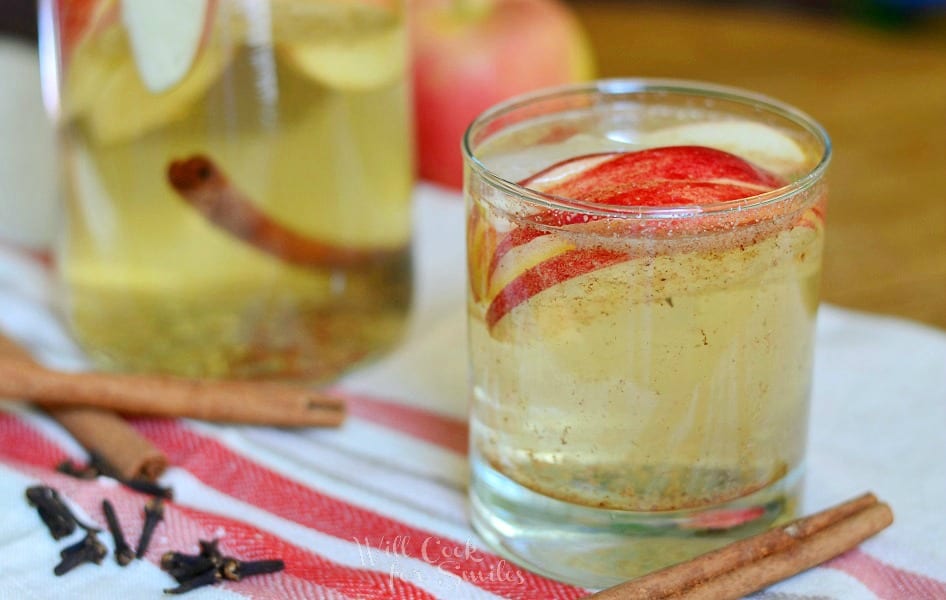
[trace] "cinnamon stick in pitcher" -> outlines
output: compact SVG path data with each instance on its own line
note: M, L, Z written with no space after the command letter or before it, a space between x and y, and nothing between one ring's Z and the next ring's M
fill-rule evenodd
M891 524L894 517L889 506L881 502L870 492L829 509L737 542L687 561L609 588L591 596L594 600L735 600L822 563L851 549Z
M105 410L84 407L64 408L46 407L47 413L56 420L90 453L96 452L112 465L120 476L126 479L144 478L153 481L163 473L169 462L167 456L140 434L121 417L114 413ZM22 347L0 334L0 360L20 361L24 364L36 364L31 355Z
M335 245L309 237L277 221L263 212L244 193L231 183L218 166L207 156L198 154L183 160L173 161L167 169L167 180L175 191L210 222L261 251L292 264L313 267L350 267L375 264L380 260L391 257L396 252L386 249L359 249Z

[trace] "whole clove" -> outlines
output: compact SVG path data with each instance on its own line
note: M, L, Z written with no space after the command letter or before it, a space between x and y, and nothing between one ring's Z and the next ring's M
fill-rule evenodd
M196 555L192 555L169 551L164 554L161 559L161 568L169 573L178 583L182 583L191 579L209 570L215 570L219 566L218 561L211 557L205 556L200 554Z
M89 454L89 467L97 470L99 474L118 480L122 479L121 473L101 454L93 450Z
M181 594L203 587L216 584L222 581L223 577L218 569L211 569L201 573L194 577L180 583L177 587L165 589L164 592L168 594Z
M90 455L88 469L93 470L98 474L114 479L123 485L133 490L152 496L159 497L170 500L174 497L171 488L162 486L154 481L146 478L124 478L119 471L100 454L96 452L91 452Z
M77 525L89 532L99 532L99 529L85 524L78 520L70 510L56 490L48 486L32 486L26 489L26 496L30 505L36 507L40 517L54 539L58 540L73 533Z
M220 570L223 577L228 580L235 581L240 581L246 577L274 573L281 571L285 568L284 561L279 559L272 559L252 561L240 561L231 557L224 558L224 560Z
M46 486L31 486L26 491L26 496L30 505L36 507L40 517L54 539L58 540L71 534L75 531L77 523L71 512L54 489Z
M121 566L125 566L131 562L135 557L135 553L129 545L125 538L112 505L107 499L102 501L102 509L105 516L111 534L113 539L115 548L114 553L116 562Z
M171 488L162 486L154 481L140 478L133 479L123 479L117 480L123 485L135 491L155 497L159 497L166 500L173 500L173 492Z
M59 564L54 568L54 574L60 576L83 564L91 562L96 564L100 564L108 552L105 547L98 538L95 531L88 531L85 537L80 541L72 545L67 547L60 552L61 560Z
M223 557L219 549L219 539L214 539L212 540L199 540L200 554L214 559L217 565L219 565Z
M164 509L163 502L161 498L156 497L149 500L146 504L144 510L144 523L135 554L138 559L142 558L146 553L155 529L163 518Z
M166 552L161 558L161 567L175 578L178 583L178 587L165 590L166 593L179 594L201 587L217 584L222 581L238 581L251 576L278 572L285 568L284 561L277 559L250 561L241 561L235 558L222 556L218 546L218 540L199 540L200 552L192 555L178 552Z
M223 562L223 557L218 547L219 541L215 540L199 540L200 552L195 555L171 551L165 553L161 560L161 568L169 573L180 583L188 580L208 570L219 568Z
M78 466L70 460L66 460L56 465L56 471L79 479L88 480L95 479L99 474L99 470L90 464L85 466Z

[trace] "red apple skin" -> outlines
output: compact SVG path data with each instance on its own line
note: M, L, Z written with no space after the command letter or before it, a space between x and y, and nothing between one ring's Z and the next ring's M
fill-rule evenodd
M578 157L559 162L519 182L521 186L552 195L608 205L652 206L688 205L739 199L782 186L783 182L776 176L732 154L702 146L676 146L650 149L635 152L595 154ZM547 233L541 229L520 227L511 231L499 241L489 267L489 275L494 272L503 256L511 250ZM578 212L550 210L531 217L536 224L561 227L597 219ZM539 181L588 158L590 166L571 177L564 178L551 185L537 185Z
M777 176L737 156L723 151L701 146L669 146L618 154L608 160L543 190L547 194L607 205L638 206L682 206L741 199L780 187L785 183Z
M459 148L464 131L477 115L494 104L515 95L544 87L591 79L594 73L590 49L580 25L570 11L557 0L417 0L411 5L415 128L418 150L419 173L422 178L456 189L462 188L463 166Z
M719 150L696 146L675 146L621 154L540 191L570 199L607 205L642 206L683 206L741 199L781 187L784 183L779 177L736 156ZM486 313L486 323L490 330L508 313L537 294L569 279L631 259L628 253L605 249L582 248L569 250L546 260L520 273L501 289L491 301ZM532 228L511 231L497 246L495 252L504 254L517 245L525 244L546 233ZM575 213L564 211L550 211L538 217L545 224L562 225L575 224ZM490 264L492 273L499 260L494 254ZM538 175L549 173L548 169L522 182L526 185ZM585 158L577 157L559 165Z
M492 301L486 312L485 320L490 331L509 312L535 295L573 277L607 267L628 260L629 256L623 252L600 249L575 249L563 253L546 260L520 274L502 289Z
M53 4L54 16L57 22L60 49L63 64L67 64L75 47L87 36L95 34L112 25L118 20L120 13L120 8L117 0L60 0Z
M59 34L63 48L71 49L85 33L91 22L100 0L61 0L54 5L58 22Z

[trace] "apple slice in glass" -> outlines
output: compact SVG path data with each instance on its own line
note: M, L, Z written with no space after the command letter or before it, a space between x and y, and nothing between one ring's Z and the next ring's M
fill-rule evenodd
M734 155L702 146L679 147L672 146L636 152L590 154L557 163L522 181L518 184L544 193L589 203L608 205L648 206L689 205L738 199L761 193L782 185L781 178ZM490 267L491 272L506 252L548 232L535 228L517 228L500 241ZM583 213L550 210L533 218L540 225L561 226L577 224L592 219Z
M758 122L743 120L733 120L682 124L645 133L638 140L644 147L653 147L683 145L696 145L709 147L735 154L751 162L777 174L786 175L801 169L806 161L806 154L797 141L779 129Z
M779 177L727 152L700 146L673 146L632 152L578 157L552 167L523 182L527 187L542 187L539 191L573 201L609 206L680 207L742 199L781 187L784 183ZM536 228L537 234L511 233L496 246L498 257L490 258L490 302L485 319L491 330L509 313L538 294L568 280L633 258L630 252L600 247L578 247L562 235L547 236L545 231ZM580 213L550 210L532 218L539 223L559 227L606 229L613 224ZM620 219L617 228L638 225L636 220ZM675 227L678 234L680 224L670 220L665 234ZM503 244L516 236L517 243Z
M743 120L691 123L673 126L642 133L635 141L638 147L655 148L678 145L703 146L734 154L780 176L787 178L803 169L806 159L805 154L798 142L781 130L758 122ZM599 154L590 153L580 157L560 161L535 174L520 181L519 185L539 191L545 191L555 183L611 157L615 156L618 152L604 152ZM520 244L525 243L546 232L534 228L514 230L497 245L497 255L493 260L494 265L504 252ZM552 225L565 225L568 213L558 212L543 217L537 222ZM568 140L569 148L576 142Z

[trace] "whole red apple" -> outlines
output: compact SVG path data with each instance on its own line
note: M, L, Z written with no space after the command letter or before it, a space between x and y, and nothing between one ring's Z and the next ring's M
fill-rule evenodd
M574 15L558 0L416 0L411 4L415 122L420 177L454 188L462 187L462 159L459 147L463 132L478 114L492 105L515 95L543 87L590 79L593 75L593 62L586 38Z

